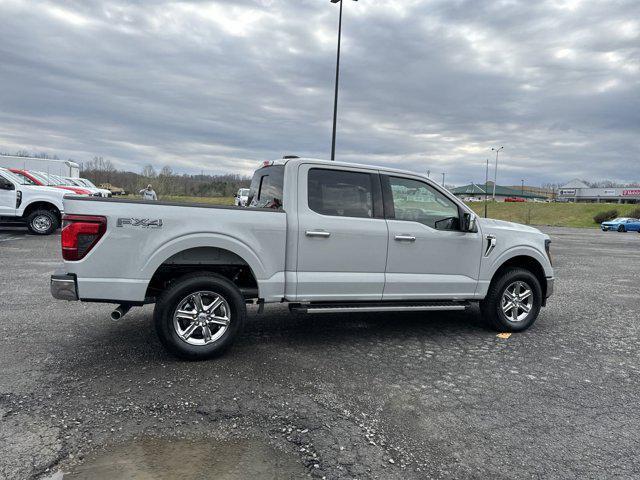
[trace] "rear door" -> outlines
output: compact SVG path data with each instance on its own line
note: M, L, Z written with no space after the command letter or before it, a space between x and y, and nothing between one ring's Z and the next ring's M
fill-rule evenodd
M480 232L464 232L460 230L461 209L448 195L428 183L416 178L381 175L389 233L389 243L386 272L386 281L383 300L435 299L471 299L476 291L482 254L482 241Z
M381 188L378 174L363 169L311 164L300 164L298 172L298 234L297 279L297 301L359 300L381 300L384 284L388 231L386 222L383 216Z

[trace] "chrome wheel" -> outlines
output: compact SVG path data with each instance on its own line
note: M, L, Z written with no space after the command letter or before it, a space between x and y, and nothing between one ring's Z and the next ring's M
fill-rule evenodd
M216 341L222 337L229 327L231 311L228 303L224 297L217 293L209 291L200 291L188 295L179 302L173 316L173 326L178 336L186 343L198 346L207 345Z
M44 215L38 215L33 219L31 223L32 227L36 232L41 233L47 232L51 228L52 224L51 220L48 216Z
M533 306L533 293L531 287L526 283L522 281L515 281L508 286L504 291L501 301L501 307L504 314L509 321L514 322L521 322L527 317Z

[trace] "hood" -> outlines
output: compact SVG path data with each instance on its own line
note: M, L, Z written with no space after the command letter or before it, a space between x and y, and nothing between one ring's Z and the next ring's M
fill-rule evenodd
M506 221L487 218L478 218L479 223L484 230L496 230L494 229L507 230L521 232L533 233L537 234L544 235L541 231L536 228L527 225L511 222Z
M24 185L20 185L17 190L28 190L35 193L55 194L61 198L68 194L73 196L73 192L51 186L46 186Z

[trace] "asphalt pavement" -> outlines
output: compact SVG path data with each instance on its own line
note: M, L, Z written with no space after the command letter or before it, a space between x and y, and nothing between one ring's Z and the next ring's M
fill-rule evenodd
M640 234L578 229L542 228L552 236L557 290L531 330L502 339L483 325L476 308L468 312L293 316L282 306L267 307L263 316L251 309L246 331L224 358L191 364L166 355L155 335L151 320L152 306L134 309L118 323L109 319L110 305L55 301L49 295L48 277L61 261L58 235L37 238L20 229L0 228L0 478L109 478L213 478L218 479L351 478L418 479L427 478L637 478L640 467L640 280Z

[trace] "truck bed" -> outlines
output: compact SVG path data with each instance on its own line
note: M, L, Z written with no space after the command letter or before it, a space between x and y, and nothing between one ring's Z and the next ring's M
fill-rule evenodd
M286 227L286 215L283 211L202 204L192 204L93 197L64 197L64 207L66 215L91 215L107 217L107 231L83 260L65 262L65 272L76 275L79 299L89 301L113 301L139 303L144 301L149 283L158 268L176 258L195 258L197 263L215 262L237 256L248 264L258 285L260 297L268 301L277 301L284 295Z

